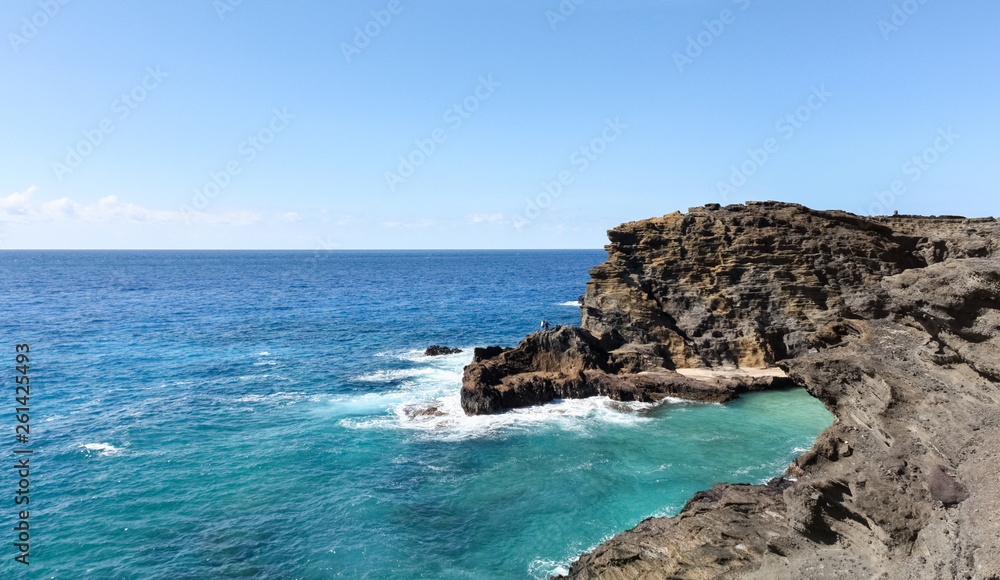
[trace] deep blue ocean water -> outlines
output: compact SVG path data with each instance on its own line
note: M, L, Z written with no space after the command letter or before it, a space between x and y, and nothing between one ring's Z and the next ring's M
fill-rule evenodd
M563 570L578 554L652 515L674 515L691 495L716 481L761 482L778 475L832 420L820 403L799 390L748 395L727 406L674 402L661 405L621 404L602 398L564 402L487 417L465 417L457 403L462 370L475 346L514 345L544 318L556 324L580 324L576 300L583 292L589 269L606 259L604 251L411 252L0 252L0 358L7 366L0 405L5 464L14 464L14 344L31 344L31 566L13 562L16 476L9 467L0 473L0 577L41 579L386 578L500 579L543 578ZM421 352L432 343L464 348L463 354L427 359ZM414 414L433 405L444 415Z

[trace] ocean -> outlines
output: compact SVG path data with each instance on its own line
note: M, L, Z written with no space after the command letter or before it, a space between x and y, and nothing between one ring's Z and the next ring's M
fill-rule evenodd
M691 495L719 481L760 483L779 475L833 420L821 404L800 389L754 394L726 405L671 401L660 405L619 403L603 398L560 402L491 416L466 417L458 404L462 372L476 346L514 346L544 318L555 324L580 325L577 303L592 269L607 257L604 251L0 252L0 337L7 367L0 412L6 468L0 471L1 577L33 579L410 579L526 579L562 573L579 554L648 517L675 515ZM13 470L15 449L30 449L30 566L15 562L19 509L12 500L22 478ZM15 348L30 345L30 439L15 441ZM429 359L422 351L431 344L462 348L462 353Z

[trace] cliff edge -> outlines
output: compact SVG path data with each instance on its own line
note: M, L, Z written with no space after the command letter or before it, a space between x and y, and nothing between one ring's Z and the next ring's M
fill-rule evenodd
M794 204L761 202L723 207L714 205L621 226L610 232L609 261L594 269L582 301L583 329L557 330L578 340L575 347L535 334L515 349L482 353L466 370L462 404L493 388L488 412L550 398L603 393L622 398L685 390L669 379L688 369L782 368L787 378L758 388L793 382L806 388L835 415L834 424L779 478L766 485L721 484L695 495L675 518L653 518L595 548L572 565L568 579L684 578L823 579L846 578L1000 580L1000 476L994 465L1000 452L1000 227L994 219L906 216L866 218L838 211L816 211ZM714 389L730 395L754 387L738 378ZM605 383L630 385L636 377L652 377L654 385L616 391Z

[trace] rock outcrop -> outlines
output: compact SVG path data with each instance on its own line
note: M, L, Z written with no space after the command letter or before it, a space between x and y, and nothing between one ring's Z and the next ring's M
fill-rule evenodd
M581 398L602 395L620 401L655 402L670 397L706 402L727 402L737 397L740 393L794 385L784 374L753 375L745 373L733 373L693 378L664 368L636 373L621 372L609 360L609 354L590 331L579 327L558 326L553 329L537 332L529 336L515 349L488 348L475 350L473 362L465 368L460 402L464 410L469 415L496 413L508 409L547 403L556 399Z
M918 237L898 237L890 226L842 212L821 212L790 204L750 204L726 207L710 206L649 220L624 224L610 232L609 261L592 270L582 307L584 327L599 335L614 336L619 344L612 357L634 368L657 366L693 367L731 365L761 368L808 351L808 337L827 324L846 318L867 318L885 315L885 296L873 290L881 279L926 263L917 251ZM659 360L639 360L633 353L636 345L658 345Z
M599 365L579 371L617 377L690 368L781 366L790 379L821 400L837 418L811 449L792 464L785 476L765 485L720 484L693 497L677 517L650 519L581 556L567 576L574 579L684 578L695 579L1000 579L1000 476L994 466L1000 455L1000 227L994 219L905 216L865 218L841 212L814 211L798 205L768 202L724 207L712 206L622 226L610 232L609 261L594 269L583 302L583 331ZM532 365L506 368L499 360L518 360L530 347L525 344L469 366L465 376L474 384L478 367L495 369L489 380L501 388L530 373L545 374ZM538 358L559 361L558 345Z
M723 207L712 205L645 221L627 223L609 232L608 261L590 271L592 277L581 300L582 328L573 345L563 345L549 335L532 336L500 361L477 359L465 373L462 407L470 414L491 413L510 408L543 403L558 398L605 395L646 401L667 395L706 401L728 401L742 391L787 385L787 381L727 385L683 383L666 371L690 368L767 368L810 351L820 329L843 319L883 319L889 312L888 293L879 286L882 279L949 259L984 256L992 251L990 239L979 234L983 227L996 228L993 221L904 216L870 219L839 211L816 211L794 204L765 202ZM639 380L635 376L651 372L660 376L649 385L650 377ZM583 367L569 353L588 357Z
M432 345L425 350L424 355L427 356L441 356L455 354L459 354L463 352L461 349L445 347L446 346Z

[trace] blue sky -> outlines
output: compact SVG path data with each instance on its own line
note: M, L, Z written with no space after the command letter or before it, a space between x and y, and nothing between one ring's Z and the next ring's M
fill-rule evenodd
M1000 187L995 173L1000 153L1000 35L996 34L1000 5L994 1L609 0L351 1L177 0L139 3L71 0L9 0L0 5L0 76L0 248L599 248L606 242L606 230L622 223L715 202L773 199L864 213L995 215Z

